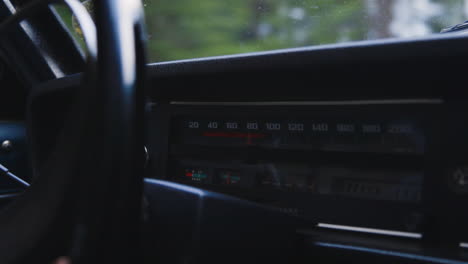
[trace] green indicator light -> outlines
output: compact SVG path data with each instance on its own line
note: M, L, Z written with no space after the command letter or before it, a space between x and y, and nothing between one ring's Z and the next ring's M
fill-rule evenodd
M194 173L193 176L194 178L205 179L207 178L207 174L203 173Z

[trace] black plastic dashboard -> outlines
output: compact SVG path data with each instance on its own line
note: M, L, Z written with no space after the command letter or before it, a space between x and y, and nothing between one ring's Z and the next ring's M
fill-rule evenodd
M154 64L148 67L149 89L147 145L149 160L145 177L165 180L233 196L272 208L299 221L293 229L321 238L322 247L329 238L345 243L331 234L318 234L319 230L343 231L372 230L373 234L396 235L398 243L391 243L398 252L413 248L418 255L436 255L462 261L467 259L468 185L468 126L466 80L467 38L448 35L429 39L368 42L298 49ZM79 84L80 75L48 83L34 97L52 96L48 102L60 102L64 108L69 104L73 88ZM37 111L35 120L60 119L55 112ZM34 135L53 135L54 132L33 124ZM54 141L45 137L36 152L47 152L47 141ZM31 107L41 109L32 98ZM354 246L353 237L344 244ZM442 263L444 259L431 259Z

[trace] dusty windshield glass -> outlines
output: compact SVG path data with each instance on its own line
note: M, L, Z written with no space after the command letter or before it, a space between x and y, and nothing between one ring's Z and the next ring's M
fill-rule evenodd
M444 28L463 22L468 16L468 0L221 0L144 0L149 40L149 59L154 62L261 51L355 41L389 38L406 38L423 36L439 32Z

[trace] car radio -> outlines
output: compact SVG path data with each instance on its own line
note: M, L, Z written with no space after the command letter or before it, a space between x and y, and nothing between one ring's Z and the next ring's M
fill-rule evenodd
M152 116L153 120L167 121L170 126L165 128L155 126L152 131L160 136L150 136L150 144L163 151L151 154L157 156L154 173L156 177L228 194L273 207L311 222L361 226L419 233L425 225L426 205L433 200L431 184L444 175L443 167L435 165L441 154L441 110L443 103L438 100L411 100L403 101L290 102L262 103L174 103L155 107Z

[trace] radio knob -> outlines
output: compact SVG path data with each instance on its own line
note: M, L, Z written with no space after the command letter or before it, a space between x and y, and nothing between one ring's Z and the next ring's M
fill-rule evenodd
M449 186L451 190L459 194L467 194L468 192L468 167L457 167L456 169L452 170L451 174L449 176Z

